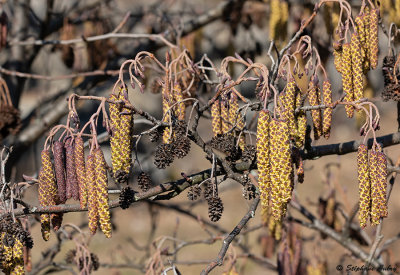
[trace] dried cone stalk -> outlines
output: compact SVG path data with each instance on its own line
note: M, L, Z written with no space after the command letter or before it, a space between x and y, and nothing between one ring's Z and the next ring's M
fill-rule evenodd
M378 48L379 44L378 37L378 28L379 14L379 10L377 9L371 9L370 14L370 31L369 36L370 48L370 64L372 69L374 69L377 67L378 59Z
M212 128L214 136L216 136L220 134L222 134L222 124L221 119L220 102L221 101L217 100L211 105L212 126Z
M269 126L271 119L270 114L268 110L262 110L259 114L257 129L257 141L258 179L259 188L261 195L261 203L263 207L268 206L268 202L270 193L271 186L270 171L270 147L269 143L270 137L269 130Z
M352 99L356 101L360 100L363 96L363 69L360 42L357 33L353 33L351 40L351 47L352 69L353 89L354 99Z
M51 161L50 150L43 150L41 153L41 163L42 167L39 173L39 183L38 196L39 202L41 206L45 206L56 205L57 189L55 177ZM50 234L50 214L41 214L41 226L42 236L45 241L49 240Z
M66 189L65 168L65 152L63 143L60 141L55 141L53 145L53 149L54 163L56 177L57 181L57 185L58 193L59 203L63 204L67 200L66 195Z
M111 228L112 228L111 224L109 207L108 202L108 181L107 177L106 164L103 153L100 148L94 149L95 167L96 181L97 197L100 226L101 229L107 238L111 238Z
M371 185L369 173L368 154L368 149L365 144L361 144L358 149L357 162L358 175L359 193L359 217L360 227L363 228L365 227L368 219L369 218L371 198Z
M72 198L75 200L79 201L79 188L75 167L74 148L74 144L72 140L68 140L65 144L66 160L66 187L67 199Z
M332 107L328 107L324 109L323 118L323 125L322 125L324 137L327 139L329 138L331 129L332 119L332 111L333 111ZM325 106L330 106L332 103L332 93L331 84L329 80L325 80L323 83L323 101Z
M87 180L88 194L88 226L91 234L95 234L97 229L99 217L98 206L97 190L96 177L95 162L94 155L90 154L87 158L86 167Z
M351 52L351 47L349 43L344 43L343 46L342 68L342 74L343 90L346 94L345 98L344 99L345 102L350 102L354 100L353 85L352 65ZM349 118L353 117L354 113L354 107L351 105L345 105L345 107L346 113Z
M79 189L79 196L80 204L81 208L85 208L87 205L87 199L88 195L85 166L84 151L84 144L83 140L81 136L79 136L75 138L75 152L74 150L75 162L76 172Z
M387 210L386 193L387 185L386 181L387 175L387 162L386 157L383 152L372 150L370 157L370 169L371 183L371 225L378 225L380 222L380 218L383 218L387 216Z
M308 98L309 102L311 106L316 106L320 105L320 90L317 84L316 85L317 79L315 78L309 83ZM322 120L321 111L322 110L318 109L317 110L313 110L311 111L314 128L314 138L318 140L321 135L322 137Z

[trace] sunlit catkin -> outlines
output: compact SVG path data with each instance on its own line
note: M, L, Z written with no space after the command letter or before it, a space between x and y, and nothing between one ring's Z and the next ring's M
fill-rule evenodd
M334 65L336 69L339 73L342 73L342 49L336 49L335 46L333 51L334 61Z
M222 130L223 134L227 133L231 128L229 117L229 102L226 100L221 100L220 102L221 118Z
M85 163L84 152L84 144L83 140L81 136L79 136L75 138L75 149L74 153L75 157L75 162L76 172L79 188L79 196L80 204L81 208L85 208L87 205L87 187Z
M304 110L300 110L296 117L295 117L297 125L297 133L295 139L295 145L297 148L301 148L304 144L307 126L307 120L306 113ZM301 93L297 93L296 98L296 109L302 107L302 97Z
M217 136L218 134L222 134L221 113L220 115L220 102L221 101L217 100L211 105L212 126L213 134L215 136Z
M12 271L11 274L17 275L26 273L24 271L23 248L23 245L21 241L17 238L15 238L14 241L14 245L12 249L13 255L13 264L14 266Z
M269 197L271 185L270 176L270 155L269 140L270 138L269 134L270 114L268 110L262 110L259 114L257 129L257 149L258 171L258 180L259 188L261 195L261 203L265 208L268 204Z
M120 129L121 133L120 137L121 155L122 166L121 168L122 172L120 172L118 179L123 182L127 182L128 177L130 170L132 162L132 144L133 132L132 134L133 126L133 115L131 111L127 108L123 106L120 116ZM120 100L126 103L128 103L127 97L126 90L120 92Z
M281 0L271 0L270 3L270 8L269 27L269 35L270 39L275 40L276 40L278 35L277 33L279 26L281 14L280 1Z
M163 118L163 122L168 123L170 123L171 115L172 110L169 109L170 104L169 103L170 98L169 97L169 93L167 88L165 87L163 87L162 94L162 98ZM163 137L163 142L164 144L168 144L172 142L171 130L170 127L166 127L164 130Z
M108 181L107 177L106 164L102 150L98 148L94 150L95 165L97 197L97 202L100 226L101 229L107 238L111 238L111 224L109 208L108 201Z
M351 40L351 48L352 70L353 88L354 100L356 101L360 100L363 96L363 75L362 60L360 42L357 33L353 33Z
M370 40L370 64L372 69L374 69L377 67L378 59L378 48L379 44L378 37L378 27L379 13L379 9L371 9L370 14L370 34L369 32Z
M316 106L320 105L320 90L317 84L316 85L316 80L312 79L309 84L308 95L308 99L311 106ZM318 140L321 135L322 137L322 120L321 111L320 109L316 109L311 111L312 118L314 127L314 138Z
M371 188L371 225L378 225L380 222L380 218L387 217L386 187L387 188L386 180L387 174L387 165L386 156L379 150L372 150L370 156L370 166Z
M351 54L351 48L350 43L344 43L343 46L342 67L342 74L343 92L347 94L346 95L343 101L350 102L354 100L353 85L352 63ZM351 105L345 105L345 107L346 113L349 118L353 117L354 113L354 107Z
M358 148L357 161L358 178L359 192L359 217L360 227L363 228L366 226L367 221L369 217L371 204L371 185L369 173L368 153L368 149L365 144L361 144Z
M110 117L111 131L112 133L110 137L111 154L111 158L113 170L114 174L117 171L122 170L123 165L122 160L122 150L120 142L121 138L119 109L117 104L110 103L109 106ZM119 99L117 95L111 94L108 100L114 101L118 101Z
M365 43L361 45L364 49L364 52L365 56L363 62L363 72L366 74L370 69L370 49L371 45L370 38L370 11L369 7L365 7L364 12L362 18L364 27L365 39Z
M96 177L95 162L94 155L90 154L87 158L86 165L87 182L88 190L88 226L91 234L95 234L97 229L99 217L98 206L97 190Z
M174 100L177 104L174 110L176 110L176 115L178 119L182 121L185 120L185 102L183 102L183 96L181 86L178 84L177 83L174 87L173 96Z
M332 104L332 93L331 84L329 80L325 80L323 83L323 100L324 104L326 107L324 110L323 115L323 134L326 139L328 139L330 135L332 120L332 111L333 111L332 107L328 107Z
M285 119L288 121L289 130L291 137L295 137L297 133L297 129L295 121L295 110L296 92L297 88L295 80L292 76L291 76L286 85L286 92L284 96L285 97L284 112L283 114Z

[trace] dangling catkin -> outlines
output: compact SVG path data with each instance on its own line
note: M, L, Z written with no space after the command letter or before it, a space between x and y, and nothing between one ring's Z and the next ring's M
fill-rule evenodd
M217 100L211 105L212 126L212 128L214 136L217 136L218 134L222 134L221 113L220 115L220 102L221 101Z
M371 9L370 14L370 34L369 32L370 40L369 38L370 44L370 60L371 68L374 69L377 67L378 59L378 48L379 44L378 37L378 29L379 13L379 9Z
M77 179L74 154L74 142L70 139L65 142L64 147L65 145L66 159L66 187L67 199L72 198L75 200L79 201L79 187Z
M346 95L344 99L345 102L350 102L354 100L353 85L352 68L351 51L351 47L349 43L344 43L343 46L342 67L342 74L343 92L347 94ZM345 107L346 113L349 118L353 117L354 111L354 107L351 105L345 105Z
M133 127L133 114L128 108L124 107L122 110L122 114L120 114L120 129L121 133L120 136L121 155L122 165L121 169L122 171L120 177L122 182L126 182L129 174L132 162L132 141L133 135L132 131ZM120 94L120 100L126 103L128 103L127 95L126 90L122 90Z
M369 173L368 153L368 149L365 144L361 144L358 148L357 161L358 176L359 194L359 217L360 227L363 228L365 227L370 214L371 194L371 185Z
M330 135L331 126L332 120L332 113L333 109L330 107L328 107L324 109L323 116L323 133L325 138L328 139ZM323 101L325 106L328 106L332 104L332 93L331 84L329 80L325 80L323 83Z
M363 62L363 71L365 75L370 69L370 49L371 45L370 36L370 12L369 7L365 7L363 15L362 18L364 27L365 39L365 43L362 45L364 49L364 52L365 56Z
M108 201L108 181L107 177L106 164L102 150L100 148L94 149L95 167L97 196L99 220L101 229L107 238L111 238L111 224L109 208Z
M295 116L296 94L296 88L297 90L296 83L294 77L291 76L286 85L286 92L284 96L285 98L284 111L283 115L286 121L287 120L288 122L289 130L291 137L295 137L297 133L297 129L294 114Z
M110 118L111 130L112 134L110 138L111 154L112 165L114 175L117 171L122 170L123 165L122 158L122 150L120 142L121 138L120 123L120 119L119 110L117 104L110 103L109 106ZM118 101L119 99L117 95L111 94L108 100L114 101Z
M379 151L373 150L371 151L370 160L370 166L371 188L371 225L378 225L380 222L380 218L387 217L386 193L387 183L386 185L387 167L387 163L385 155Z
M336 69L339 73L343 73L342 68L342 54L343 54L342 50L342 46L339 44L334 42L333 46L334 50L333 49L334 61L334 65Z
M308 95L308 99L311 106L316 106L320 105L320 90L317 84L316 85L316 80L312 79L309 84ZM314 128L314 137L317 141L321 135L322 137L322 120L321 111L322 110L318 109L316 110L312 110L311 112Z
M60 141L55 141L53 145L53 149L54 163L56 178L57 180L58 198L59 203L63 203L67 200L66 195L66 189L65 168L65 152L63 143Z
M223 134L227 133L230 130L231 126L229 122L229 110L228 101L223 99L220 103L221 116L222 130Z
M179 102L175 108L176 112L177 119L182 121L185 120L185 102L182 102L183 98L181 87L179 84L175 84L173 94L174 100L175 102Z
M304 110L300 110L300 112L296 115L297 131L296 137L295 140L295 144L297 148L301 148L304 144L307 126L307 120L306 113ZM303 104L302 101L302 97L301 93L298 92L296 96L296 109L301 108Z
M262 110L259 114L257 129L257 144L258 176L259 188L261 195L261 204L267 207L269 198L271 186L270 171L270 153L269 142L270 138L269 134L270 114L268 110Z
M75 163L77 179L79 187L79 196L80 204L81 208L85 208L87 205L87 187L85 166L84 151L84 144L83 140L81 136L79 136L75 138L75 152L74 150Z
M168 123L170 123L171 115L172 110L169 110L169 93L167 88L163 87L162 94L162 100L163 114L163 118L164 116L163 122ZM164 130L163 137L163 142L164 144L168 144L172 142L171 130L170 127L166 127Z
M87 158L86 165L87 184L88 190L88 226L91 234L95 234L97 229L99 217L98 206L98 201L97 192L95 162L94 155L90 154Z
M360 100L363 96L363 73L361 52L360 42L357 33L353 33L351 39L351 50L352 66L352 70L353 88L354 100L356 101Z

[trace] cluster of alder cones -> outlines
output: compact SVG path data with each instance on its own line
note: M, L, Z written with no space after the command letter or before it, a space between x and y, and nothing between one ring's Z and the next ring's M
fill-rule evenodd
M30 257L29 251L33 246L33 242L31 237L29 233L24 230L18 219L14 221L11 215L7 215L0 219L0 262L1 270L6 274L13 274L18 275L25 274L24 267L24 263L29 263L31 259L27 259Z

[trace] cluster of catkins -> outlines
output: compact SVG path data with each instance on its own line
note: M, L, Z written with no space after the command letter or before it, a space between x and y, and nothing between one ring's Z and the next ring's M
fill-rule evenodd
M1 270L6 274L13 274L18 275L25 274L24 265L24 259L26 258L27 250L33 248L33 242L31 237L29 233L23 229L22 225L21 225L17 219L14 223L12 215L7 215L0 219L0 262Z
M380 219L388 216L386 196L387 184L386 180L387 178L387 160L379 145L375 145L368 156L368 147L364 144L361 144L358 149L357 162L359 189L359 221L362 228L366 226L369 217L372 225L376 225L380 224Z
M170 165L174 160L175 157L179 158L183 158L190 152L190 141L186 134L187 130L187 125L185 121L185 111L186 107L184 102L182 102L183 98L183 94L179 84L175 84L173 91L169 91L167 87L163 87L162 94L163 97L162 102L164 118L163 117L163 122L168 123L172 122L172 126L163 127L162 139L163 143L157 146L155 154L155 159L154 163L159 169L163 169ZM158 140L160 132L157 128L152 135L150 140L154 141Z
M51 206L65 203L67 199L72 198L79 201L81 208L88 208L89 227L92 234L96 232L98 221L102 230L107 237L111 237L111 226L108 202L108 182L106 166L103 153L100 148L95 148L90 154L85 162L84 149L84 143L82 137L78 135L74 138L68 137L65 142L55 141L53 145L54 169L51 159L51 153L49 149L44 149L41 153L41 168L39 174L39 202L41 206ZM62 213L54 213L52 214L41 214L41 227L43 240L49 240L51 225L56 232L60 228L62 221Z
M113 176L119 183L125 183L128 181L132 160L132 155L133 119L133 113L123 104L109 104L111 133L110 140ZM119 89L119 91L110 95L109 99L115 102L129 103L126 89Z
M350 43L344 36L345 32L340 32L340 37L339 41L335 41L333 45L334 51L334 63L338 72L342 74L343 92L347 94L344 99L345 102L358 101L363 97L363 74L366 74L371 68L374 69L377 67L378 59L378 31L379 9L367 6L362 8L359 14L355 19L356 30L352 33ZM345 106L347 116L352 117L354 113L354 106L350 105Z

